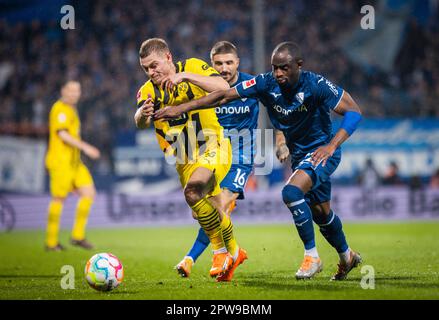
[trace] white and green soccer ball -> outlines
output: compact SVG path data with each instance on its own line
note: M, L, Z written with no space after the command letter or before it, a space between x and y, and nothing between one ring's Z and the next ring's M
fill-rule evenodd
M110 291L119 286L123 280L124 276L124 272L123 267L119 259L114 255L110 253L100 253L96 254L89 259L85 267L85 277L89 285L93 288L99 291Z

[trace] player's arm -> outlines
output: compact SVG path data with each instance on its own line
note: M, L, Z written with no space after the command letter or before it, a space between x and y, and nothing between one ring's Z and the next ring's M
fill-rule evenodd
M201 88L207 92L212 92L218 90L225 90L230 88L228 83L220 76L209 76L188 72L181 72L174 75L166 77L161 84L162 88L166 88L167 90L172 91L176 85L183 81L187 81Z
M150 94L148 94L148 98L143 102L137 110L134 116L135 123L137 128L140 129L145 129L149 127L151 123L153 112L154 114L154 104L152 98Z
M163 89L165 87L169 90L173 90L175 86L179 83L183 81L188 81L204 90L209 93L219 90L225 90L229 88L229 84L223 79L215 69L210 66L205 62L199 59L192 58L185 61L185 71L177 73L164 79L161 84Z
M70 146L74 147L80 150L86 154L90 158L95 160L99 158L100 156L100 151L95 147L91 145L84 141L78 139L72 136L67 130L63 129L56 132L62 141Z
M287 146L285 137L282 131L275 129L276 150L277 151L275 151L277 159L282 163L288 158L289 154L289 149Z
M221 90L215 91L204 97L181 104L177 106L167 107L157 110L154 114L154 119L156 120L160 119L164 120L168 120L180 117L184 113L194 110L198 109L213 108L219 105L224 104L237 99L240 97L235 88L230 88L226 90Z
M341 99L337 106L333 110L344 117L341 125L334 137L331 139L330 143L317 149L313 154L312 158L314 163L317 164L321 161L323 161L323 166L325 165L327 160L343 142L347 140L351 134L355 131L362 117L360 108L356 102L353 99L348 92L344 91L343 92Z

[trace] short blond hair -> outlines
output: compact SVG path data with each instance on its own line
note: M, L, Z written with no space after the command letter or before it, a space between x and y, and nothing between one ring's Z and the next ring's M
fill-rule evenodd
M148 56L153 52L164 53L170 52L168 45L165 40L164 40L160 38L151 38L146 40L142 43L142 44L140 48L139 53L140 58L144 58Z

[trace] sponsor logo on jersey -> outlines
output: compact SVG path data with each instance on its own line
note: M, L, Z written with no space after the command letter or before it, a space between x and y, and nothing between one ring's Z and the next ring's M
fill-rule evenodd
M328 80L325 81L328 86L332 92L333 92L335 96L338 96L338 92L334 84Z
M215 108L215 112L218 114L240 114L249 113L250 111L250 107L248 106L241 106L237 107L229 106L221 106Z
M283 94L280 93L270 92L271 95L276 99Z
M291 114L293 112L307 112L308 110L306 106L307 105L302 104L297 108L293 110L290 110L282 108L280 105L274 105L273 107L275 111L283 115L287 116Z
M306 106L306 105L303 104L298 107L298 108L293 111L297 112L307 112L308 110Z
M247 89L255 85L256 83L256 79L254 78L252 79L251 79L247 81L246 80L243 84L243 89Z
M273 107L275 111L283 115L287 115L286 116L292 113L294 111L292 110L288 110L283 108L279 105L274 105Z

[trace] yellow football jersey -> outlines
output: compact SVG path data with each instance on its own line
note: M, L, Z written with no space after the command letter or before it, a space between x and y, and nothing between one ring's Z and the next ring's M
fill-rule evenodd
M68 169L77 167L80 163L80 150L65 143L61 139L58 135L57 132L61 130L67 130L70 135L76 139L80 139L80 120L76 108L73 107L59 100L52 106L49 116L49 141L48 150L46 156L46 166L48 169L59 168L63 168Z
M182 115L180 118L167 121L160 120L154 121L154 125L157 139L161 149L167 155L173 155L177 156L177 161L195 161L204 151L219 147L218 145L223 138L223 128L219 123L214 108L195 110ZM167 91L156 85L149 79L139 90L137 96L137 107L141 107L150 94L154 102L154 109L157 110L166 106L175 106L189 101L194 99L198 99L208 94L204 89L187 81L183 81L176 86L172 92ZM191 58L184 61L180 61L175 64L177 73L185 71L206 76L220 76L216 70L203 61L195 58Z

